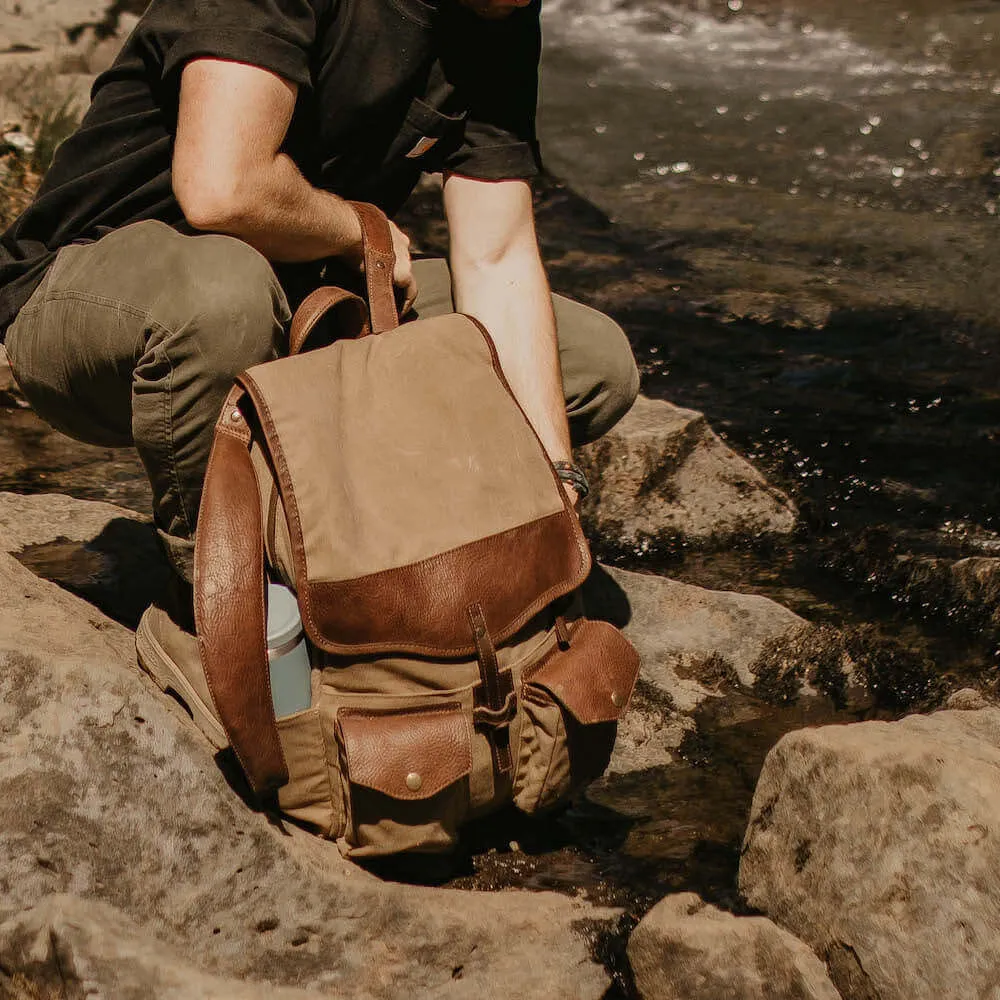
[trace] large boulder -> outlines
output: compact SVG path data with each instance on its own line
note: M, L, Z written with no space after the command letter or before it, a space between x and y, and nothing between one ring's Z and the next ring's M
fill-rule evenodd
M32 546L49 544L57 540L76 542L93 542L115 522L125 522L140 535L151 536L147 519L136 513L108 503L93 501L83 501L61 494L25 495L0 491L0 552L15 553Z
M841 1000L817 956L802 942L764 917L737 917L709 905L692 892L667 896L645 916L632 934L627 950L637 987L644 1000Z
M740 867L740 888L749 903L803 939L825 960L842 995L851 1000L963 1000L998 996L1000 956L1000 710L990 708L970 711L945 711L892 723L874 722L797 731L784 737L768 755L755 794Z
M10 556L0 554L0 912L3 973L30 979L40 968L28 936L44 945L46 926L62 941L79 912L64 901L43 902L62 894L113 908L128 922L192 962L191 983L199 974L248 981L247 996L265 982L340 997L474 997L495 996L501 983L504 997L601 997L609 982L605 970L591 959L586 933L614 914L581 901L547 893L475 893L387 883L343 860L334 845L256 811L244 801L245 789L226 753L216 758L180 708L157 691L135 666L132 634L92 604L36 576ZM47 543L97 532L97 552L152 535L152 528L108 506L58 499L5 497L2 542L25 558ZM152 974L140 993L115 992L121 978L101 941L75 937L98 981L87 986L105 995L184 998L218 994L204 986L182 987ZM100 922L110 928L118 918L99 909ZM111 556L100 555L106 573Z
M640 396L627 416L602 439L577 451L577 460L589 477L593 494L583 509L586 525L606 539L629 547L686 542L707 545L725 544L737 539L789 534L796 525L796 511L789 498L768 484L757 470L720 440L701 413Z

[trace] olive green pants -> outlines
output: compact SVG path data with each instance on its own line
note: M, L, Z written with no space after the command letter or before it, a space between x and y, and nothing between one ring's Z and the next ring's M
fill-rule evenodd
M182 235L161 222L149 221L126 226L91 244L65 246L7 333L6 346L16 380L35 411L57 429L77 439L104 446L135 446L151 482L155 522L174 566L190 580L195 526L216 417L235 376L250 366L277 357L286 336L291 310L268 260L241 240L219 235ZM590 441L604 433L628 410L638 390L638 375L629 344L619 327L602 313L554 295L566 405L574 445ZM441 260L418 260L413 266L420 293L415 307L422 318L453 310L447 264Z

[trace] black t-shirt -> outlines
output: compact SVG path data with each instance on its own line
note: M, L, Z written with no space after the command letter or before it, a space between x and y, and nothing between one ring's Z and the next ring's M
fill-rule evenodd
M421 0L153 0L112 67L95 81L91 106L78 129L59 149L34 202L0 239L0 332L6 328L40 282L59 247L77 241L90 241L132 222L153 218L183 228L183 215L172 193L170 170L181 69L192 57L216 57L262 66L299 85L298 100L284 147L311 183L350 199L373 201L391 215L400 207L423 171L448 170L486 180L532 177L539 168L535 115L540 38L537 0L500 21L483 20L452 0L433 6ZM280 268L285 284L306 284L314 266Z

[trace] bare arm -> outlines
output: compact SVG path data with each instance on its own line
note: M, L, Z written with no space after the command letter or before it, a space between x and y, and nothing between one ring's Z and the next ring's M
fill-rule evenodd
M505 373L512 389L553 461L570 459L570 446L550 291L537 244L530 187L525 181L486 182L451 174L445 179L444 198L450 233L450 259L456 308L477 317L492 334Z
M172 171L174 193L188 222L195 228L239 237L275 262L302 262L337 256L358 265L361 261L361 229L353 210L342 198L311 186L290 157L281 150L295 108L297 86L267 70L245 64L214 59L196 59L187 64L182 73L178 119ZM392 226L397 262L394 278L413 300L407 236Z

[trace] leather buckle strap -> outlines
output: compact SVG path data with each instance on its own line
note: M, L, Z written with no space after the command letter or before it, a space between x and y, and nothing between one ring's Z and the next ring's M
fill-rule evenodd
M475 721L483 721L490 729L488 736L496 769L503 774L508 774L514 769L510 746L509 719L504 718L508 711L513 718L512 708L516 706L509 673L500 675L495 647L489 632L481 604L476 603L468 606L467 613L476 646L482 684L477 691L486 705L476 706L480 716Z
M196 627L201 658L212 699L239 763L258 797L287 783L289 775L276 725L267 659L264 557L259 489L249 455L251 433L239 404L244 391L236 386L228 395L220 416L206 474L196 535L194 587Z
M375 206L362 202L349 202L359 220L362 232L366 280L371 330L375 335L398 327L399 321L395 298L393 279L395 256L388 220L383 212Z

